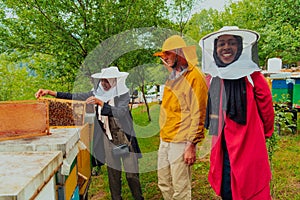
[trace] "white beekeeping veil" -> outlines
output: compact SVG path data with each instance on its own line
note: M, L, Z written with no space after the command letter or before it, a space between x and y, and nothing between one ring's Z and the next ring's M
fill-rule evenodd
M209 74L213 77L219 77L223 79L238 79L242 77L247 76L251 74L255 71L260 71L258 65L257 46L257 42L259 38L259 34L253 31L244 29L240 29L235 26L225 26L218 31L214 32L203 37L199 42L199 43L202 48L202 69L205 73ZM242 48L243 46L242 52L239 58L234 62L225 67L219 67L217 66L213 56L214 52L214 43L217 38L222 35L231 35L240 36L242 39Z

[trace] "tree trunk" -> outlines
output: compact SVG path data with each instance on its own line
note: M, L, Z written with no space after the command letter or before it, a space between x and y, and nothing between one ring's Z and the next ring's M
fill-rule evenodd
M148 103L147 102L145 94L144 85L141 87L141 89L144 101L146 106L149 123L151 121L151 117Z

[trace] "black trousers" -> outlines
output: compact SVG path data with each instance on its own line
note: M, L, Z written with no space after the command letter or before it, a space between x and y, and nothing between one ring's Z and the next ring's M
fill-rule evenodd
M230 162L228 152L226 145L225 139L223 137L223 143L222 141L223 149L223 166L222 183L221 192L221 196L223 200L232 200L231 182L231 174L230 176L231 171Z
M107 167L109 180L109 184L112 200L122 200L121 192L122 188L122 179L121 181L122 175L122 171L109 167ZM137 173L124 172L126 173L126 178L133 197L136 200L143 200L142 192L140 183L139 178L139 174Z
M139 177L139 172L138 159L136 154L131 151L128 155L121 157L117 157L112 154L112 149L114 146L113 142L112 144L105 136L104 141L106 159L106 163L108 172L109 184L112 200L122 200L121 192L122 190L122 172L126 173L126 178L133 197L136 200L143 200L142 191L140 182Z

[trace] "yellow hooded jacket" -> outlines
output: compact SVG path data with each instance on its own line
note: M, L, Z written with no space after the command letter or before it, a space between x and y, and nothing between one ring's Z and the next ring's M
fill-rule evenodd
M185 46L179 46L183 51L185 57L188 62L188 67L186 72L185 72L179 77L173 80L169 79L166 81L163 96L160 113L160 117L159 121L160 127L160 136L163 141L176 143L189 141L195 144L201 141L204 137L204 124L206 112L207 94L207 87L204 75L196 65L197 63L197 58L194 46L186 47L185 43L182 44ZM176 41L183 40L180 36L177 36L172 38L176 40ZM166 43L171 42L167 39L163 46L164 47Z

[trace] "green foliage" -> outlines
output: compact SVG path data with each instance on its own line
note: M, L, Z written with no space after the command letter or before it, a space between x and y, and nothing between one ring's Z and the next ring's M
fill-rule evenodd
M214 30L213 17L213 16L218 15L218 11L216 10L211 9L207 10L202 10L201 12L197 13L195 13L189 21L184 32L191 37L197 41L198 41L204 36L210 33Z
M101 42L121 32L132 29L142 27L150 27L165 26L165 18L166 6L163 1L142 0L134 1L127 0L123 1L108 1L98 0L90 1L86 0L82 1L68 1L54 0L52 1L36 0L21 1L7 0L5 1L0 1L0 25L0 39L2 48L0 53L17 51L25 57L29 58L36 53L47 55L55 61L55 65L44 65L36 66L35 70L51 72L52 79L60 80L61 84L68 84L67 91L71 91L77 75L78 70L89 53ZM134 67L127 64L127 69ZM108 66L98 66L99 69ZM86 74L87 77L92 74Z
M0 90L0 101L16 100L31 99L34 97L34 92L31 86L34 84L34 78L29 76L29 73L26 68L16 64L3 59L4 55L1 55L0 62L0 77L1 81Z
M175 24L171 24L171 29L178 30L180 33L181 36L183 34L187 24L191 17L193 6L199 1L195 0L170 0L172 1L167 1L168 6L167 15L168 18L176 22Z
M49 71L48 68L56 66L56 62L50 56L39 54L35 54L30 57L24 57L18 52L14 52L9 54L4 53L0 55L0 77L1 81L0 98L1 101L16 100L20 100L35 99L34 95L36 91L40 88L44 88L55 89L61 91L68 90L72 86L69 81L65 80L66 77L62 77L55 79L52 78L54 71ZM45 68L40 66L49 66Z
M300 48L300 21L299 17L300 13L300 0L295 1L265 0L265 6L261 7L262 13L261 20L266 22L260 31L263 35L262 39L264 46L262 53L263 58L277 57L281 57L284 63L291 63L296 62L300 60L300 56L299 52Z
M278 126L275 126L274 132L272 136L266 140L266 143L269 157L270 163L273 159L274 154L278 148L278 141L280 138L280 137L277 132L278 130Z
M275 107L274 131L272 137L268 138L267 141L267 147L269 156L269 160L272 161L274 154L276 151L278 147L278 141L282 135L294 134L296 129L294 113L297 111L292 109L289 105L290 103L287 97L283 96L281 101L285 103L276 103L274 107Z
M299 51L300 45L300 1L262 0L242 0L229 4L224 11L208 10L203 10L193 15L186 28L186 33L198 40L205 35L213 31L218 30L224 26L237 26L241 28L257 31L261 37L258 45L259 51L259 60L261 66L266 66L268 58L277 57L281 57L284 63L294 63L300 60L300 55Z
M300 60L300 30L299 23L300 1L261 0L242 0L229 4L224 11L211 10L201 10L191 17L191 11L196 3L196 0L176 0L165 2L157 0L153 1L148 0L128 1L106 1L100 0L86 1L62 1L58 0L48 1L41 0L37 1L31 0L26 1L2 0L0 4L0 37L1 47L0 52L8 55L18 52L15 63L22 63L26 58L28 63L39 62L28 66L30 70L44 77L46 81L51 81L56 87L60 84L63 91L72 91L73 83L77 81L79 72L85 58L94 50L97 45L110 38L125 31L145 27L151 27L168 28L190 36L197 41L205 35L226 25L234 25L259 32L261 36L259 44L259 56L261 65L265 66L269 57L281 57L284 63L294 63ZM148 44L148 49L139 50L126 53L111 63L104 63L96 69L112 64L119 66L121 70L128 71L137 66L155 62L152 56L153 51ZM75 89L84 90L90 87L90 83ZM82 74L86 80L92 72ZM119 42L116 37L115 44ZM99 60L105 59L100 56ZM162 41L166 38L162 36Z
M295 114L297 111L297 110L292 108L292 105L291 100L289 94L282 94L281 97L278 102L274 104L275 110L275 129L276 131L279 135L294 134L296 129L296 125L295 118L296 118Z

